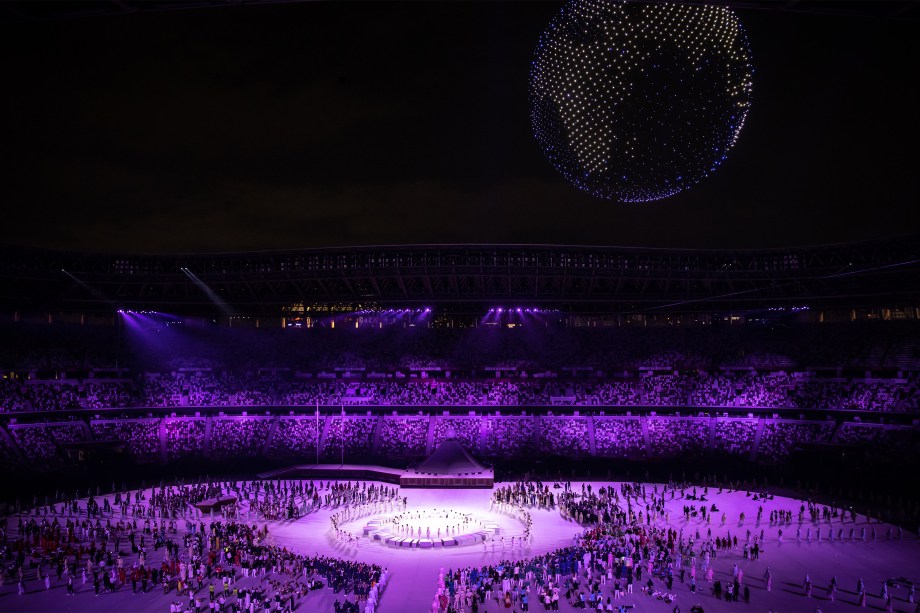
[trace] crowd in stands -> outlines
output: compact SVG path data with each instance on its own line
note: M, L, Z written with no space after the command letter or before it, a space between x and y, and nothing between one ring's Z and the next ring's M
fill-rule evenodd
M338 458L342 454L351 459L358 455L367 454L372 445L377 418L369 417L335 417L330 419L327 436L322 451L323 455L332 458Z
M64 450L66 446L86 442L89 433L86 425L80 421L61 423L11 424L7 430L12 441L23 451L28 464L38 466L44 469L52 469L63 465L67 458ZM14 453L4 458L12 464L16 464ZM0 457L5 454L0 450ZM1 446L3 437L0 437Z
M210 452L212 456L221 457L255 456L260 455L271 428L271 418L260 417L258 418L248 417L240 418L212 419L212 426Z
M785 329L607 329L549 328L535 331L481 329L277 330L181 329L148 343L124 331L85 327L0 324L4 342L0 344L0 460L8 464L25 461L46 468L61 462L80 443L109 443L133 461L156 462L209 457L308 457L318 448L323 459L373 457L412 459L423 456L451 434L476 455L492 459L528 457L535 453L618 458L662 458L717 454L769 463L783 462L801 444L825 443L870 447L890 456L915 444L908 426L856 423L848 411L875 412L870 421L909 423L910 413L920 410L920 330L913 322L876 326L802 326ZM196 408L228 407L227 416L218 416ZM238 417L250 407L259 407L259 417ZM441 407L459 407L450 415L439 415ZM401 407L397 415L377 407ZM345 419L337 415L340 406L349 409ZM662 408L682 416L660 416ZM562 414L545 414L560 405Z
M441 415L323 416L318 420L309 414L300 416L237 416L91 419L88 426L83 421L18 423L0 427L0 460L9 465L20 464L18 448L31 468L49 469L61 464L73 444L101 445L119 450L134 462L150 462L255 457L282 458L313 458L320 446L320 460L376 463L382 460L414 461L425 456L447 438L455 438L475 456L493 459L531 458L538 454L571 457L598 457L640 459L728 457L770 465L784 463L798 446L827 444L871 450L871 457L890 458L919 449L911 426L850 421L728 417L525 415L445 416Z
M22 463L22 459L18 452L15 442L8 436L6 432L0 432L0 466L9 468L18 466Z
M54 380L23 380L5 379L0 384L0 401L6 411L30 411L34 410L53 411L76 409L117 408L137 405L139 398L135 397L133 392L135 388L130 381L101 381L92 379Z
M95 441L106 442L119 442L124 444L126 453L134 462L158 462L161 458L161 450L159 430L161 420L153 419L125 419L123 420L91 420L90 427Z
M574 456L583 456L590 454L590 444L587 419L578 417L566 418L559 418L551 416L545 416L541 418L541 434L540 438L543 451L548 454Z
M651 417L646 420L650 447L649 456L667 458L680 456L687 457L701 456L709 447L709 438L711 427L709 419L689 418L669 418Z
M714 449L729 455L745 457L749 456L753 449L757 426L757 421L749 419L718 418L715 425Z
M645 404L639 388L629 382L619 381L601 383L591 387L586 390L585 398L593 398L593 404L613 406L636 406Z
M147 342L124 331L94 326L0 324L3 342L0 348L0 413L136 407L369 405L418 406L545 406L556 405L802 408L890 411L918 410L920 399L920 327L911 321L881 325L812 325L769 327L657 329L614 328L523 330L466 329L286 330L172 329L170 341Z
M833 436L832 442L844 445L849 445L868 450L869 458L889 458L902 460L913 451L914 455L917 450L917 444L913 435L913 429L908 427L894 427L876 424L848 423L843 423Z
M283 417L279 419L275 435L270 437L267 443L265 451L266 455L272 457L303 457L314 452L326 418L310 417L297 418L293 417Z
M484 425L486 430L485 447L483 454L489 457L503 458L516 457L529 453L534 447L534 422L532 418L520 417L496 417L490 416L484 418Z
M384 420L380 440L381 450L385 455L401 457L424 456L426 451L429 422L428 417L414 416L412 417L396 417Z
M333 385L320 382L303 383L299 381L295 381L290 383L287 389L282 395L280 404L296 406L313 406L317 405L322 401L325 406L326 400L335 396L330 391Z
M167 456L170 460L177 459L183 459L203 455L206 441L206 423L204 419L179 419L165 421L165 431Z
M478 417L439 417L436 422L434 436L434 447L436 447L444 440L449 437L455 439L468 449L478 449L480 445L480 440L482 419Z
M631 458L642 457L645 448L641 423L638 419L624 418L596 418L594 422L596 455L607 457Z
M145 406L159 406L163 407L180 406L183 400L180 391L180 387L178 382L175 378L162 375L158 373L146 373L141 382L141 404Z
M645 404L652 406L665 406L686 405L685 378L676 373L671 374L663 374L652 376L645 376L640 379L643 392L642 397Z
M32 404L27 394L24 393L23 386L17 381L4 378L0 380L0 411L7 412L29 411L33 408Z
M81 406L88 408L122 408L133 406L135 402L134 387L130 381L111 381L103 382L91 380L87 380L82 383L82 397L80 401Z
M484 379L473 380L396 377L392 380L370 380L354 381L318 378L310 381L198 375L188 377L146 373L139 382L76 380L69 382L4 380L0 386L0 413L141 407L310 406L593 406L789 408L891 412L917 411L920 390L920 372L894 378L867 379L863 376L851 378L818 379L805 373L734 371L714 374L694 372L645 374L614 380L595 379L553 380L531 378L508 380Z
M88 433L85 424L81 421L74 421L69 422L55 423L45 424L45 427L49 432L55 443L60 444L80 443L86 441Z
M764 460L773 463L784 461L796 445L804 443L824 443L828 441L834 429L834 422L805 422L783 421L773 421L765 423L758 449L758 456Z
M746 373L737 381L733 383L737 394L731 399L734 406L749 407L791 407L798 406L789 399L790 391L794 389L794 383L789 374L783 371L765 373Z
M37 464L50 468L58 466L63 461L58 447L54 442L49 429L38 426L28 426L24 427L12 427L8 430L21 450L27 451L29 458Z

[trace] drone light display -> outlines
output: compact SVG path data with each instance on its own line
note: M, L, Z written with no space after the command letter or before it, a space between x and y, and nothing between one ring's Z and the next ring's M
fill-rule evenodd
M718 168L738 139L751 104L752 70L748 45L737 17L726 7L667 4L641 4L611 0L570 0L541 36L533 61L530 77L531 120L534 134L553 166L578 188L600 198L625 202L645 202L669 197L697 183Z

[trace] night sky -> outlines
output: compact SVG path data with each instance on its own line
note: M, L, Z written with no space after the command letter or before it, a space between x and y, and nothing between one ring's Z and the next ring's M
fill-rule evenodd
M91 251L196 252L407 243L552 243L711 248L750 248L843 242L915 233L920 230L918 22L745 10L737 12L748 33L755 68L753 105L737 146L714 176L674 197L652 203L624 205L596 199L573 188L550 166L533 137L529 118L528 73L538 37L561 7L561 3L319 3L315 2L1 24L3 200L0 242Z

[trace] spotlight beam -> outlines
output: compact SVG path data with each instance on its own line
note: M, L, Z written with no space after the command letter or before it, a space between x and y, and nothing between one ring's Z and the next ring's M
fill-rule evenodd
M181 267L180 269L195 285L199 287L223 314L227 315L231 315L235 314L234 310L221 298L205 283L196 275L187 268Z
M81 287L88 291L93 297L110 305L114 305L115 303L98 290L83 281L71 273L62 268L61 272L71 279Z

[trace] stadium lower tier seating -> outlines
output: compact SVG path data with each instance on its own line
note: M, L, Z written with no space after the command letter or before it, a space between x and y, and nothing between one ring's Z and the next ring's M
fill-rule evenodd
M837 409L882 412L916 412L920 407L920 373L904 372L886 377L816 377L813 373L777 371L664 372L632 371L619 378L598 377L582 380L560 379L555 372L543 378L489 379L463 379L393 374L386 380L348 378L337 372L327 377L311 372L311 379L217 375L208 369L192 372L146 373L138 379L53 379L21 378L0 380L0 413L94 409L160 407L315 406L471 406L480 407L535 406L619 406Z
M55 422L10 422L0 429L0 463L3 467L43 471L61 468L86 451L103 449L138 463L162 463L198 459L218 460L248 458L298 461L339 459L343 454L347 461L413 460L426 456L446 438L455 438L477 456L494 460L525 459L541 456L649 459L728 457L770 465L782 464L798 447L817 447L862 450L867 458L885 460L920 450L920 434L914 426L850 421L830 412L826 420L714 416L700 417L649 415L640 416L487 414L483 415L429 414L384 414L365 412L359 414L311 415L226 415L188 417L92 418Z

